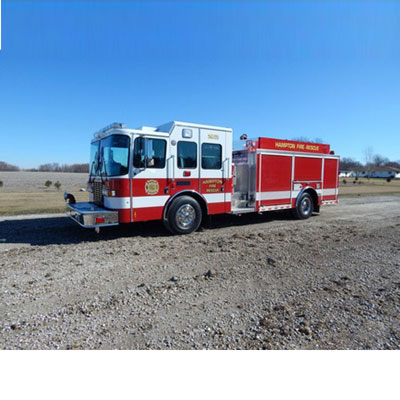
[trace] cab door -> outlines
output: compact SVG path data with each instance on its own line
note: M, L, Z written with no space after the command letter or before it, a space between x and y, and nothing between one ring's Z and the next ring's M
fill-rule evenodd
M162 218L163 209L169 197L168 190L167 168L168 150L168 137L162 137L154 135L137 135L134 139L132 167L132 195L131 199L132 211L132 216L131 220L134 222L138 221L157 220Z
M176 126L170 136L169 141L170 155L167 162L167 169L169 193L173 196L175 194L182 191L192 191L199 192L200 187L199 180L200 169L199 162L199 128L190 127Z
M214 214L227 212L226 202L230 200L229 180L230 176L230 160L226 153L226 132L208 129L200 129L200 191L207 200L210 215Z

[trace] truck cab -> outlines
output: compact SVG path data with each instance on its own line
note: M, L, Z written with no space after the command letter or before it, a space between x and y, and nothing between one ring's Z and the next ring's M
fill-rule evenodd
M88 189L89 193L89 203L78 203L68 200L69 215L83 227L96 228L124 223L162 219L168 228L183 233L192 229L193 224L197 225L199 218L192 222L188 216L182 216L181 220L186 222L169 221L170 206L180 197L184 196L192 198L196 204L187 207L179 214L198 214L197 205L201 211L201 215L231 212L232 172L232 129L173 121L155 128L144 126L139 129L127 129L124 124L115 123L96 133L91 143Z

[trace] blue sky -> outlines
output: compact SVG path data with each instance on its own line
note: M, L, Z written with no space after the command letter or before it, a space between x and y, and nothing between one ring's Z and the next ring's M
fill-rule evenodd
M315 2L252 2L228 1L212 2L68 1L20 1L2 0L2 49L0 53L0 159L25 167L33 167L46 162L74 163L88 161L89 145L93 132L116 120L134 128L143 125L159 125L172 119L233 127L236 139L242 132L251 136L323 138L340 156L352 156L362 161L364 150L371 145L374 151L395 160L400 160L400 2Z

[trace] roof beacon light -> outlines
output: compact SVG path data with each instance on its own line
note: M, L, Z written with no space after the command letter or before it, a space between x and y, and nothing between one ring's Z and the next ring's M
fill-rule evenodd
M125 129L126 127L127 126L123 123L114 122L114 123L108 125L102 129L94 133L94 137L96 138L100 138L104 136L108 131L116 129Z

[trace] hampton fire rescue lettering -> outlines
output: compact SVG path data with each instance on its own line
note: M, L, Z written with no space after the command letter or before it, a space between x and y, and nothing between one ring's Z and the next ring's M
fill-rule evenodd
M275 147L278 148L288 149L297 150L305 150L318 152L319 150L319 145L315 145L309 144L300 143L282 142L275 142Z
M210 179L203 181L203 185L207 186L204 190L208 193L212 193L219 192L219 188L217 186L218 184L222 184L222 180L220 179Z
M159 185L157 181L155 180L147 180L145 184L145 190L146 194L150 195L154 195L158 193L159 191Z

